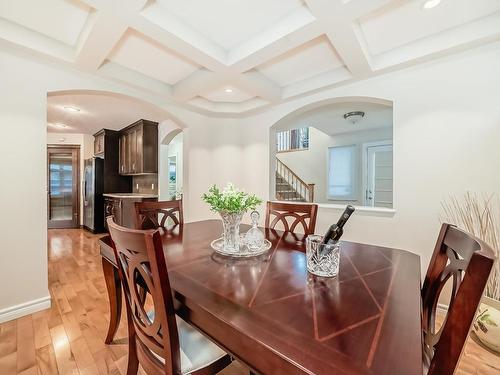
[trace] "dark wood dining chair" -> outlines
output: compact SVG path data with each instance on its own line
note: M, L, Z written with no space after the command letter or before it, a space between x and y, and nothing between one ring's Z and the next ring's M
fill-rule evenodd
M495 260L494 252L488 245L471 235L449 224L443 224L437 242L425 279L422 290L422 302L423 310L422 319L424 366L430 375L444 375L453 374L463 348L476 311L481 299L491 270ZM435 326L436 309L439 296L444 286L450 278L453 283L450 302L445 321L437 331Z
M265 227L268 228L275 229L277 225L281 224L284 231L294 232L299 225L301 226L304 234L314 234L317 214L317 204L308 204L268 202L267 201Z
M127 375L137 374L139 363L147 374L184 374L201 375L216 374L231 363L230 357L220 348L175 314L172 294L163 249L161 236L158 230L134 230L118 226L110 216L107 221L126 301L129 341L129 350Z
M135 223L135 229L155 229L161 227L166 228L168 219L172 219L173 225L183 224L183 213L182 200L173 200L169 201L149 202L135 202L135 209L136 214Z

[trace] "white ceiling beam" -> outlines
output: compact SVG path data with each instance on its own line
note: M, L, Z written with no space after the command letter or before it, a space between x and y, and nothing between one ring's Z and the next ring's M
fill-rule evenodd
M353 26L353 21L345 9L342 0L305 0L307 5L322 27L325 31L328 38L345 64L352 74L361 77L368 75L372 72L371 66L369 60L369 55L366 50L362 45Z
M217 73L204 69L200 69L173 86L173 94L174 98L181 101L185 101L209 92L229 82L229 78L224 73Z
M349 1L343 4L343 8L346 15L347 13L353 21L361 17L369 14L375 11L387 10L387 6L392 8L404 3L408 0L357 0L355 1Z
M280 100L282 96L282 89L275 82L270 80L260 73L256 71L250 71L248 72L234 75L231 80L237 86L249 94L257 96L262 98L271 102L276 102Z
M212 71L223 71L226 66L224 62L226 57L225 54L221 54L219 50L213 50L209 48L203 50L189 43L175 34L166 30L154 23L139 15L132 21L130 26L140 32L152 39L165 46L169 49L174 51L183 57L199 65L201 65Z
M236 61L231 62L231 54L228 62L230 65L228 70L234 73L244 72L267 62L313 39L323 34L323 31L319 22L313 21L294 31L281 38L279 38L259 49Z
M75 62L79 68L90 69L94 70L100 67L127 29L128 27L127 23L105 10L95 11L89 18L80 36L76 51L76 57Z
M122 65L107 60L97 71L97 74L112 78L112 79L129 84L131 86L165 97L172 97L172 89L171 85L147 76L141 73L128 68Z

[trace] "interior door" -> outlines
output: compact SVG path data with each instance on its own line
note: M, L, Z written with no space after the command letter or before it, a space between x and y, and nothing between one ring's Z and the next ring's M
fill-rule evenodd
M48 228L75 228L79 226L79 162L80 146L68 146L64 147L54 146L49 146L47 150L48 202Z
M393 208L393 145L378 145L367 147L367 185L365 193L365 204L368 206Z

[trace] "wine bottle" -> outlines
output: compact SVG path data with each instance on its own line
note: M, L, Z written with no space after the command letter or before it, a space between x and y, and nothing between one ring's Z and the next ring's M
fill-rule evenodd
M348 205L341 216L336 224L332 224L327 231L323 238L322 243L325 244L338 241L343 234L343 228L346 223L352 214L356 210L352 205Z

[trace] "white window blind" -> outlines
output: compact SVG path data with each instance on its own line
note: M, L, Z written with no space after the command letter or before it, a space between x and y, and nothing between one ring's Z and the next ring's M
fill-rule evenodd
M356 145L351 145L349 146L333 147L329 149L329 161L328 184L328 196L330 199L345 200L352 200L356 199L356 193L355 189L356 183L356 177L355 173L356 169Z

